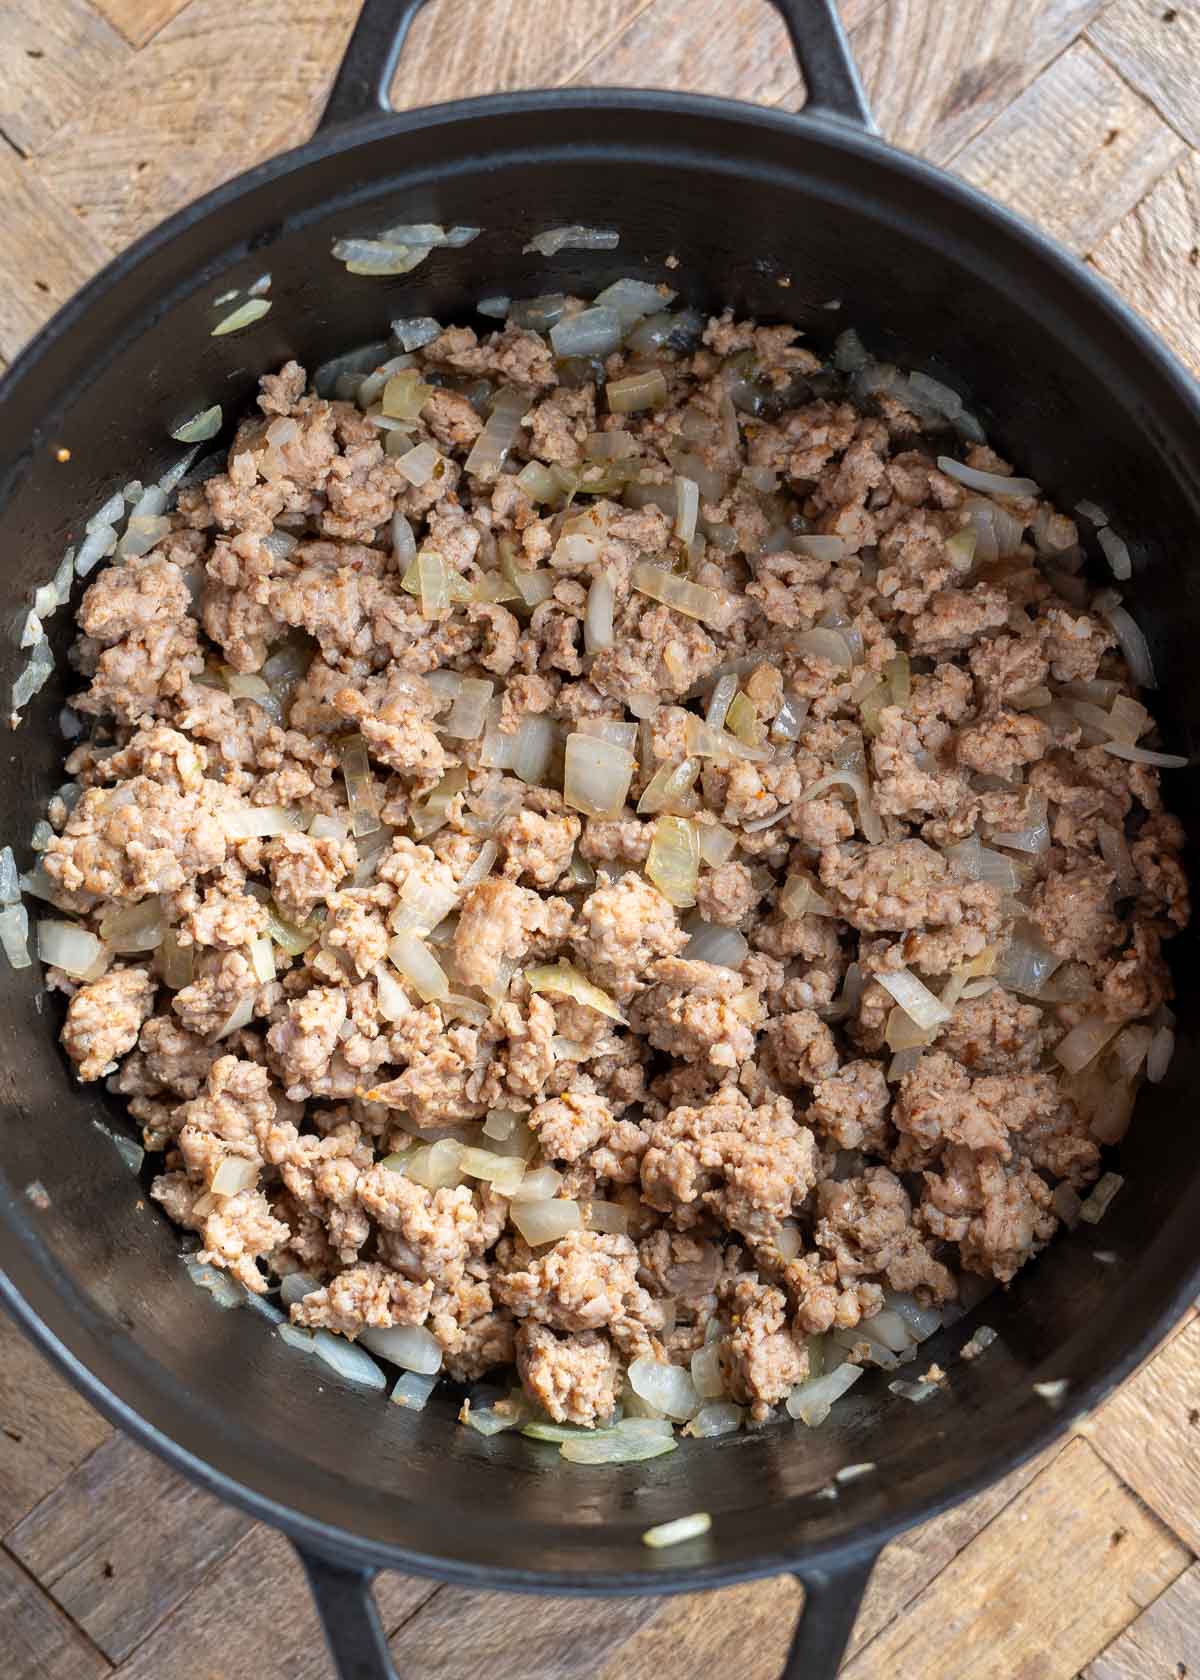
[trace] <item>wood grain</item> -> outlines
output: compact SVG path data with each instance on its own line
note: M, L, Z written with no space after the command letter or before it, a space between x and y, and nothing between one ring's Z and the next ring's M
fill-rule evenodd
M1200 54L1200 4L1195 0L1116 0L1096 20L1088 31L1088 39L1138 92L1152 102L1163 118L1192 145L1200 145L1200 82L1195 71Z
M1088 44L1073 46L955 157L956 172L1050 231L1074 251L1086 253L1146 194L1161 175L1184 157L1185 144Z
M0 1314L0 1533L7 1533L36 1503L54 1490L90 1453L113 1434L111 1428L45 1361L6 1315Z
M185 8L190 0L92 0L93 6L135 47L142 47L167 23Z
M879 127L893 143L942 163L950 159L993 118L1003 111L1070 44L1099 11L1104 0L959 0L954 4L928 4L926 0L889 0L853 31L852 44Z
M1099 1647L1116 1636L1190 1564L1190 1555L1173 1534L1133 1497L1085 1440L1075 1440L932 1583L900 1618L867 1645L843 1668L844 1680L895 1680L896 1675L937 1675L950 1652L956 1680L1012 1680L1015 1675L1037 1676L1039 1680L1071 1680ZM1063 1591L1063 1564L1083 1590Z
M1083 1680L1185 1680L1200 1673L1200 1565L1195 1565L1177 1579L1127 1630L1084 1671Z
M11 358L57 307L66 302L108 257L108 250L62 205L31 164L6 147L0 146L0 193L6 237L0 240L0 351Z
M1161 179L1147 196L1112 229L1091 254L1096 267L1186 362L1193 372L1200 375L1200 161L1190 152L1178 168Z
M98 86L118 87L131 56L128 45L84 0L7 0L0 12L0 128L16 148L26 155L37 154L60 129L70 124L94 102Z
M4 1680L91 1680L110 1671L102 1656L49 1600L36 1581L0 1549L0 1628L3 1632Z
M700 93L720 90L723 95L764 103L777 103L797 82L796 66L784 24L777 10L765 0L655 0L608 46L586 61L571 79L587 84L650 86Z
M157 1626L252 1527L250 1519L182 1479L125 1437L114 1436L89 1457L9 1535L6 1545L112 1662L118 1663ZM128 1520L134 1510L138 1514L135 1528Z

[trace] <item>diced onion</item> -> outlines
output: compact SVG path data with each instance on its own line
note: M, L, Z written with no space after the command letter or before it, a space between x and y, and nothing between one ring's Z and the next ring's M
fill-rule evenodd
M562 1458L574 1463L596 1465L638 1462L658 1457L675 1450L677 1444L671 1436L653 1430L655 1419L627 1418L610 1430L581 1434L578 1438L564 1440L559 1450ZM670 1432L670 1425L664 1422L663 1428Z
M1146 1061L1146 1074L1148 1081L1152 1084L1160 1083L1166 1076L1175 1048L1175 1034L1169 1026L1163 1026L1157 1030L1149 1048Z
M1041 853L1050 847L1050 835L1046 807L1043 800L1031 801L1030 810L1031 814L1028 826L1021 830L1007 831L992 828L989 837L994 844L1035 854Z
M676 509L674 531L676 538L685 543L690 543L695 535L698 517L700 492L698 485L693 479L677 475L675 481Z
M166 924L160 899L155 895L136 903L111 912L102 919L99 926L100 937L111 950L122 954L156 949L161 944L166 931Z
M792 535L788 541L788 547L805 556L835 564L844 559L848 551L848 546L844 539L834 536L814 534Z
M12 969L23 969L31 966L32 960L28 946L28 935L29 927L27 910L23 904L7 904L0 912L0 941Z
M1119 603L1114 593L1096 598L1096 607L1117 638L1134 680L1139 686L1152 689L1157 686L1151 655L1147 639L1127 610Z
M753 762L769 762L773 756L769 748L748 746L726 731L712 728L703 720L689 712L686 721L686 745L690 755L727 760L731 758L741 758Z
M562 1199L549 1199L544 1201L512 1201L509 1207L509 1220L529 1245L533 1247L557 1240L572 1231L582 1229L582 1220L579 1205L574 1201Z
M730 672L719 677L713 688L705 713L705 722L712 728L718 730L723 729L728 711L738 686L738 674Z
M1077 1073L1095 1059L1120 1028L1120 1022L1112 1022L1101 1016L1086 1017L1072 1028L1056 1047L1054 1053L1061 1065L1070 1073Z
M797 873L787 876L779 895L779 906L785 917L794 919L806 914L832 917L838 914L835 908L819 891L809 878Z
M376 986L376 1004L379 1014L389 1022L398 1022L412 1012L412 1004L396 976L385 963L380 963L374 971Z
M730 859L737 846L737 837L731 830L718 822L699 824L700 836L700 850L702 862L712 868L718 868Z
M239 1000L217 1033L217 1040L222 1039L247 1026L253 1017L256 992L252 991Z
M394 276L409 273L426 259L433 248L431 244L408 245L403 243L381 239L345 238L333 241L332 254L335 259L343 263L348 273L369 276Z
M809 1427L817 1427L827 1420L833 1404L846 1393L863 1374L863 1367L843 1362L828 1374L800 1384L792 1389L786 1400L786 1408L790 1416L803 1422Z
M38 923L38 955L43 962L60 968L66 973L76 978L93 979L98 977L96 970L107 963L108 949L98 937L74 923L43 920Z
M635 589L685 615L717 628L726 628L733 608L733 600L728 592L714 590L691 582L648 561L642 561L635 566L631 581Z
M639 1356L632 1361L628 1368L628 1380L634 1391L660 1414L681 1421L691 1417L699 1408L700 1398L689 1373L680 1367L663 1362L649 1356Z
M379 806L365 741L360 733L344 738L340 747L340 762L346 786L353 835L358 838L374 833L380 828Z
M193 983L195 945L182 945L176 930L168 929L159 948L159 968L163 984L171 990L177 991Z
M391 330L404 352L412 352L431 342L440 335L443 329L437 321L429 316L405 319L396 319L391 322Z
M1097 539L1107 558L1114 577L1119 581L1126 581L1132 576L1132 565L1128 546L1124 540L1108 527L1102 527L1097 530Z
M920 1030L925 1031L949 1021L951 1013L917 976L903 968L895 972L881 971L872 976L895 1000Z
M865 776L855 771L839 769L826 774L799 795L795 803L803 804L825 792L830 786L841 785L849 788L855 793L859 814L859 825L868 842L873 845L881 843L883 836L882 822L870 795Z
M630 1219L628 1211L622 1204L594 1199L581 1205L585 1229L612 1234L627 1235L629 1230Z
M1081 1205L1080 1217L1084 1222L1096 1224L1103 1218L1113 1200L1125 1182L1122 1176L1110 1172L1104 1174Z
M677 814L684 814L695 808L696 800L693 790L702 768L699 758L689 757L675 765L662 765L647 785L638 802L637 810L640 815L656 814L661 811L673 811Z
M184 443L195 443L209 440L219 432L222 424L223 414L221 405L217 404L198 413L171 432L172 439Z
M357 398L359 406L365 409L378 399L383 416L399 422L415 422L435 389L422 379L419 371L409 365L412 361L412 357L398 357L392 359L359 387Z
M1191 760L1187 756L1160 752L1111 740L1103 743L1103 750L1115 757L1132 762L1159 768L1187 768Z
M425 1375L432 1375L440 1371L442 1364L442 1347L430 1331L421 1326L392 1326L383 1328L366 1328L358 1332L357 1340L379 1356L406 1370Z
M226 833L234 839L265 838L301 831L303 825L297 816L282 806L255 806L239 804L230 807L224 814L223 820Z
M549 229L536 234L522 249L524 255L534 253L549 257L556 255L564 249L581 250L612 250L618 247L621 235L615 230L599 229L577 224L572 224Z
M738 1432L742 1426L745 1416L745 1409L729 1402L718 1401L702 1406L700 1410L684 1427L681 1434L694 1438L711 1438Z
M407 1371L393 1386L389 1398L391 1402L410 1410L419 1411L424 1409L439 1380L439 1373L423 1375L415 1372Z
M888 1384L889 1391L915 1404L923 1403L939 1391L937 1382L923 1380L914 1382L903 1379L896 1379Z
M724 1393L724 1383L721 1370L718 1343L714 1340L706 1343L692 1355L690 1367L693 1386L700 1399L720 1398Z
M661 369L655 368L609 382L606 387L606 394L610 411L614 413L633 413L649 408L656 409L665 406L669 394L665 376Z
M606 355L619 347L624 330L618 313L609 307L585 309L573 315L565 316L551 326L549 336L555 355L560 358L600 356Z
M595 305L611 308L618 314L626 330L650 314L661 311L676 297L674 292L651 283L627 277L619 279L602 290L593 300Z
M258 1162L241 1157L227 1156L221 1162L214 1174L209 1188L213 1194L224 1196L234 1196L253 1186L258 1176Z
M260 297L250 299L221 320L211 331L211 336L222 336L236 331L262 318L271 308L271 300Z
M424 1187L433 1190L456 1187L462 1180L458 1164L463 1145L453 1138L442 1138L430 1145L418 1147L402 1160L405 1174Z
M430 1002L446 996L450 989L448 978L435 957L424 943L410 933L397 933L388 945L388 955L402 977L411 983L423 1001Z
M643 1544L654 1549L670 1547L698 1537L708 1532L712 1526L710 1514L700 1512L648 1528L642 1535Z
M340 1376L372 1389L383 1390L387 1385L385 1374L365 1352L353 1343L324 1329L314 1331L312 1351Z
M618 816L624 805L635 768L635 761L632 753L614 743L576 732L567 737L565 752L564 783L564 798L567 804L589 816L602 818Z
M663 814L657 817L644 872L669 902L679 908L695 905L700 863L699 834L697 826L691 819Z
M263 935L253 940L250 947L252 968L261 983L268 984L275 978L276 972L273 945L269 937Z
M557 964L532 968L525 971L525 979L531 990L537 992L561 993L609 1018L624 1024L624 1020L616 1003L608 994L588 980L584 974L572 964L560 960Z
M1030 498L1040 494L1039 486L1031 479L1006 476L978 470L943 455L937 457L938 468L944 473L971 488L987 494L1019 498Z
M218 1268L185 1259L185 1267L193 1284L206 1290L222 1310L227 1310L240 1306L245 1299L244 1293L234 1281Z
M512 1191L503 1188L502 1184L494 1180L494 1187L517 1201L544 1201L554 1198L560 1190L563 1182L563 1174L548 1165L528 1172L521 1157L503 1156L496 1155L493 1160L508 1160L510 1167L519 1166L524 1176L518 1177ZM471 1168L464 1163L464 1170L470 1172ZM487 1176L482 1173L474 1176Z
M808 713L808 702L794 695L786 695L780 708L771 724L770 733L775 737L782 740L797 740Z
M395 468L415 487L421 487L430 481L444 463L441 455L434 445L426 441L417 445L395 459Z
M788 644L792 651L803 657L818 658L847 670L851 669L854 661L850 645L842 630L818 626L790 638Z
M614 636L615 587L611 573L605 571L596 576L589 587L584 620L584 645L586 653L593 654L613 645Z
M1008 893L1018 893L1023 883L1014 862L1000 853L992 851L982 846L977 835L973 835L966 840L945 848L945 856L959 868L967 879L993 885Z
M454 739L472 740L478 738L482 733L495 686L493 681L462 676L459 680L457 693L447 719L440 726L440 732Z
M500 391L493 400L490 415L483 430L475 441L465 463L465 471L484 481L491 481L497 477L518 437L522 423L531 406L531 398L521 391L510 388Z
M497 1193L510 1197L520 1185L525 1175L525 1162L518 1157L500 1155L480 1148L468 1147L463 1149L459 1158L459 1169L466 1176L490 1182Z
M682 954L687 959L737 969L749 954L749 946L743 935L734 928L699 921L693 925L691 940Z

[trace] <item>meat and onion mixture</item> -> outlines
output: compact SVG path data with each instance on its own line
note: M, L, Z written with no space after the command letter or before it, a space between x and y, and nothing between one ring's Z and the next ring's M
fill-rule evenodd
M295 362L262 380L257 414L89 584L79 609L77 733L31 886L50 903L40 945L68 1005L61 1039L81 1081L107 1081L163 1158L151 1196L200 1242L196 1257L259 1296L281 1288L289 1341L372 1353L404 1371L401 1398L418 1405L439 1378L493 1381L463 1407L478 1426L640 1423L645 1457L683 1420L698 1435L762 1421L779 1404L815 1423L867 1362L895 1367L979 1279L1007 1282L1065 1225L1096 1214L1117 1186L1102 1156L1127 1128L1139 1078L1160 1076L1171 1044L1171 982L1160 947L1189 917L1180 825L1162 803L1153 723L1132 680L1151 681L1145 644L1117 593L1085 582L1079 529L992 451L947 388L873 364L851 334L823 359L787 328L669 311L665 290L623 281L597 306L562 297L519 306L500 330L421 329L310 384Z

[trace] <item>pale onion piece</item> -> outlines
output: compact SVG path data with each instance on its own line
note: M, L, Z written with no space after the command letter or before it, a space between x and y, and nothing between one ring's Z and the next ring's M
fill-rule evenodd
M705 722L712 728L718 730L723 729L728 711L738 687L738 673L728 672L719 677L714 685L705 713Z
M487 1133L493 1145L493 1153L518 1155L525 1161L531 1159L536 1150L537 1142L525 1115L512 1110L495 1109L489 1112L489 1123L493 1120L498 1126L508 1122L510 1129L502 1133Z
M174 440L184 443L196 443L209 440L219 432L223 419L223 412L220 403L198 413L170 433Z
M642 720L652 718L658 708L659 703L656 695L648 691L639 691L630 695L627 700L627 709L636 717Z
M448 978L428 947L411 933L403 932L394 935L388 946L388 955L401 976L412 985L424 1002L430 1002L446 996L450 990Z
M944 473L973 489L987 494L1005 497L1024 498L1034 497L1040 494L1040 487L1031 479L1012 477L981 471L942 455L937 457L937 466Z
M951 1018L951 1013L917 976L905 968L894 972L881 971L872 976L894 999L921 1031L943 1024Z
M426 441L419 444L395 459L395 468L415 487L421 487L430 481L444 464L442 457L434 445Z
M442 1347L430 1331L421 1326L393 1326L382 1328L366 1328L358 1332L357 1340L380 1357L406 1370L425 1375L433 1375L441 1370L442 1362Z
M281 1340L298 1351L309 1353L314 1352L314 1338L313 1333L285 1322L277 1324L277 1332Z
M484 1136L497 1140L502 1140L510 1137L519 1120L518 1114L512 1110L495 1109L490 1111L481 1129Z
M1130 1126L1137 1093L1137 1084L1135 1079L1112 1079L1099 1069L1101 1083L1099 1097L1089 1117L1089 1133L1093 1140L1103 1145L1113 1145L1122 1139Z
M370 1356L355 1344L326 1330L319 1329L314 1332L312 1351L339 1375L351 1381L376 1390L386 1390L387 1382L385 1374ZM365 1335L360 1334L360 1339L365 1339Z
M700 921L693 927L691 940L682 953L685 959L738 969L749 953L749 947L745 938L737 929Z
M833 1404L846 1393L863 1374L863 1367L843 1362L826 1375L799 1384L791 1390L786 1401L786 1408L790 1416L803 1422L809 1427L817 1427L827 1419Z
M700 864L699 832L696 824L688 818L663 814L657 817L644 872L667 900L679 909L695 905Z
M253 1186L257 1179L259 1167L257 1162L236 1156L228 1156L222 1160L215 1173L209 1187L213 1194L232 1197Z
M391 540L393 553L399 570L405 572L416 557L417 550L415 536L411 523L405 515L398 511L393 516L391 524Z
M544 504L555 501L559 493L558 480L548 467L535 460L527 463L516 476L516 483L534 503Z
M476 439L465 463L465 471L484 481L494 480L499 474L518 435L525 416L532 406L531 398L519 390L508 388L500 391L493 400L490 415L482 431Z
M77 978L95 978L91 971L108 955L107 947L97 936L73 923L42 919L38 925L38 955L43 962L60 968L67 974Z
M101 920L98 931L101 939L112 951L121 954L157 949L162 942L167 929L160 899L154 895L136 903L111 912Z
M612 308L621 319L623 327L627 330L647 316L664 310L675 298L675 292L651 283L626 277L617 280L598 293L593 301L594 305Z
M1099 820L1096 826L1101 853L1106 864L1113 870L1119 891L1130 896L1138 890L1138 876L1128 844L1123 833L1113 825Z
M261 297L255 297L250 299L221 320L211 331L210 336L221 336L232 333L252 324L267 314L271 307L271 301Z
M619 347L623 332L619 315L612 309L601 307L586 309L557 321L550 329L549 336L555 355L559 358L603 356Z
M255 806L239 803L228 808L223 814L223 825L227 834L235 840L270 837L302 831L303 824L300 818L282 806Z
M1125 1179L1120 1175L1109 1172L1103 1175L1080 1207L1080 1219L1087 1223L1096 1224L1103 1218L1115 1197L1123 1186Z
M549 1199L544 1201L515 1201L510 1203L509 1214L510 1221L529 1245L535 1247L558 1239L572 1231L582 1229L582 1218L578 1202L562 1199Z
M419 370L409 365L412 361L412 357L399 357L392 359L360 386L357 398L360 407L367 408L377 399L384 417L402 422L415 422L435 389L422 379Z
M517 1175L511 1192L493 1178L494 1188L516 1201L543 1201L553 1199L560 1191L564 1175L548 1165L529 1172L520 1157L494 1155L490 1158L495 1161L506 1161L514 1172L519 1167L523 1176ZM472 1169L464 1159L463 1171L472 1173ZM473 1173L476 1177L488 1177L486 1173ZM485 1152L475 1151L479 1155Z
M897 1354L904 1353L915 1339L909 1333L905 1317L891 1308L886 1307L869 1319L865 1319L856 1327L854 1334L881 1345L889 1352Z
M315 1276L301 1271L289 1274L282 1279L280 1290L281 1298L285 1305L289 1306L324 1286Z
M669 1436L640 1427L654 1424L654 1419L628 1418L610 1430L587 1432L574 1439L564 1440L559 1449L561 1457L573 1463L597 1465L639 1462L660 1456L675 1450L677 1443Z
M194 946L181 944L176 930L168 929L159 948L159 968L163 984L169 989L177 991L191 984L194 976Z
M584 645L586 653L593 654L613 645L614 635L615 590L612 574L606 570L594 578L589 588L584 618Z
M1121 605L1114 595L1098 597L1095 604L1117 639L1135 682L1142 687L1153 689L1157 684L1149 645L1145 636L1127 610Z
M34 825L30 838L30 846L34 851L43 852L48 848L50 842L54 837L54 830L46 819L39 819Z
M1070 1030L1055 1048L1055 1057L1069 1073L1077 1073L1095 1059L1120 1028L1120 1022L1111 1022L1100 1016L1086 1017Z
M118 490L87 520L86 530L90 532L102 525L114 526L124 518L126 505L123 492ZM60 601L65 598L59 588Z
M889 1048L898 1053L926 1048L931 1044L934 1036L934 1028L920 1028L905 1011L897 1004L889 1013L885 1027L885 1041ZM942 1000L943 1006L949 1009L953 1000L947 995Z
M1148 1052L1146 1063L1146 1077L1151 1084L1160 1083L1166 1076L1175 1048L1175 1034L1169 1026L1163 1026L1156 1031Z
M579 720L577 732L598 739L606 741L632 753L636 746L639 727L636 723L629 723L607 718L583 718Z
M733 597L726 591L718 591L691 582L648 561L641 561L634 567L631 580L634 589L685 615L717 628L726 628L733 608Z
M1035 710L1050 706L1055 701L1051 690L1042 684L1031 688L1012 698L1009 702L1013 709L1019 711Z
M632 1361L627 1372L628 1383L637 1394L661 1415L680 1421L688 1419L699 1409L700 1397L689 1373L682 1368L647 1356L640 1356Z
M737 836L723 824L714 822L699 824L701 861L706 865L713 868L718 868L730 859L737 846Z
M615 250L620 242L619 232L615 230L594 228L578 224L571 224L544 230L534 236L522 249L523 254L538 254L549 257L557 254L564 249L581 250Z
M721 1371L718 1342L714 1340L706 1343L692 1355L690 1367L693 1386L697 1395L702 1399L721 1398L724 1393L724 1383Z
M787 695L771 724L770 731L771 735L782 740L797 740L803 724L808 714L808 702L794 695Z
M692 479L677 474L674 482L676 502L674 533L681 542L690 543L695 535L698 518L700 493L698 484Z
M19 875L11 847L6 846L0 852L0 905L6 906L20 902L21 894Z
M921 1380L914 1382L904 1379L896 1379L888 1384L888 1391L917 1405L923 1403L939 1391L937 1382Z
M443 1138L430 1145L418 1147L404 1158L403 1169L408 1177L430 1190L455 1187L462 1181L458 1163L463 1145L455 1139Z
M12 708L17 711L41 689L49 678L54 668L54 659L48 640L44 637L34 645L29 662L13 684L12 691Z
M661 369L655 368L610 381L605 388L610 412L625 414L664 407L667 402L669 394L665 376Z
M1024 883L1013 860L982 846L977 836L973 835L966 840L946 848L944 855L961 869L968 879L996 886L1008 893L1016 894Z
M823 793L832 786L841 785L849 788L854 792L859 812L859 824L866 839L871 845L879 844L883 838L883 826L877 810L871 798L865 776L855 771L839 769L828 773L804 791L794 803L800 804L805 803Z
M820 892L807 876L800 874L791 874L785 881L779 895L779 906L785 917L794 919L806 914L832 917L838 914L834 907Z
M843 630L818 626L789 638L788 645L790 650L803 657L818 658L850 671L854 662L851 647Z
M909 655L902 651L888 662L884 669L892 694L892 703L903 708L908 705L911 694L911 675Z
M377 794L369 762L366 744L360 733L344 738L340 745L340 763L346 787L353 836L360 838L374 833L381 827Z
M757 747L761 745L762 731L756 707L744 692L738 692L731 701L726 718L726 729L746 746Z
M36 611L30 610L26 614L19 627L20 632L18 640L19 647L23 649L34 646L43 637L44 633L42 622Z
M560 960L557 964L534 967L525 971L525 979L531 990L537 992L561 993L613 1020L625 1024L618 1006L608 994L588 980L582 972L572 964Z
M582 1204L583 1222L586 1229L604 1233L624 1235L628 1234L630 1221L629 1212L622 1204L594 1199Z
M637 807L638 814L646 815L674 810L676 814L685 814L695 807L696 800L693 791L701 770L700 758L690 757L675 765L663 765L651 779L640 798Z
M431 244L409 245L380 239L344 238L333 241L332 254L351 274L373 276L389 276L407 274L426 259L433 248Z
M1102 527L1097 530L1097 540L1104 552L1114 577L1119 581L1126 581L1132 576L1132 563L1127 543L1108 527Z
M475 859L464 873L458 885L459 892L463 894L486 878L490 873L499 854L499 847L494 840L489 839L485 841Z
M458 248L473 242L483 230L479 227L463 226L454 226L447 230L437 224L401 224L386 229L379 235L380 239L392 243Z
M398 1380L392 1389L389 1398L391 1402L409 1410L420 1411L424 1409L439 1380L439 1373L424 1375L409 1371Z
M635 767L633 754L620 746L576 731L566 737L563 796L567 805L591 817L603 818L618 816L625 803Z
M1165 769L1179 769L1188 767L1190 760L1187 756L1160 752L1121 742L1109 740L1103 743L1103 749L1113 756L1127 761Z
M386 963L380 963L374 971L376 986L376 1004L379 1014L385 1019L393 1023L404 1019L412 1010L412 1004L395 974Z
M391 330L404 352L412 352L431 342L440 335L443 329L437 321L431 317L398 318L390 323Z
M1145 708L1128 696L1117 694L1112 698L1108 721L1109 731L1115 740L1133 746L1140 736L1150 728L1152 721L1150 714Z
M463 676L460 680L459 690L446 721L440 725L440 732L454 739L475 740L482 734L489 705L496 687L492 681Z
M211 1295L218 1306L225 1310L240 1306L244 1299L244 1293L232 1279L215 1267L185 1259L185 1267L191 1280L197 1287L205 1289Z
M466 1176L490 1182L498 1194L512 1196L525 1176L525 1162L518 1157L501 1155L475 1147L464 1147L459 1158L459 1170Z
M673 1546L699 1537L709 1532L712 1525L711 1516L705 1512L699 1512L648 1528L642 1535L643 1544L653 1549L660 1549Z
M730 1402L717 1401L702 1406L700 1410L683 1428L681 1432L684 1436L705 1439L739 1432L745 1419L745 1409Z
M22 903L8 904L0 913L0 942L11 967L16 970L30 967L32 962L28 946L29 923L27 910Z
M534 1417L522 1425L521 1432L526 1438L558 1444L579 1439L591 1439L612 1434L615 1424L592 1429L579 1425Z
M686 745L690 755L721 759L740 758L753 762L769 762L773 756L771 750L765 747L750 747L726 731L712 728L703 720L689 712L686 721Z
M271 939L265 934L252 940L250 949L251 963L256 976L262 984L267 984L275 979L276 973L274 950Z
M226 1037L248 1025L253 1016L256 993L252 992L242 998L230 1013L216 1035L218 1040Z
M938 1309L921 1306L911 1294L889 1291L884 1292L885 1307L898 1316L903 1322L912 1341L919 1343L927 1339L943 1326L943 1315Z
M988 837L994 844L1035 854L1039 854L1049 848L1050 838L1048 818L1044 801L1039 800L1032 808L1032 821L1025 829L1010 831L993 829Z
M1098 530L1109 525L1109 516L1096 503L1082 498L1075 506L1075 511L1087 518Z

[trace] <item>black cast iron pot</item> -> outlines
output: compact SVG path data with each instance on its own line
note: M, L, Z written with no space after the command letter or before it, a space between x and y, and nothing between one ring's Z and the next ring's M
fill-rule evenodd
M251 404L256 378L294 354L310 368L342 348L382 337L396 314L468 320L482 292L592 291L627 272L670 281L690 303L798 323L818 345L852 322L875 352L955 381L1001 448L1067 506L1089 494L1134 541L1136 611L1154 647L1167 745L1187 751L1200 728L1200 594L1192 558L1200 494L1197 388L1143 326L1073 259L970 189L876 138L830 0L780 0L811 94L802 116L701 98L606 89L521 93L393 115L385 92L417 0L368 0L318 133L308 144L218 189L127 251L49 324L0 387L0 520L7 624L114 485L161 472L178 451L166 435L186 415L219 400L228 416ZM810 1680L834 1673L875 1556L890 1537L982 1487L1037 1451L1130 1370L1200 1286L1200 1136L1187 1095L1198 1070L1192 942L1177 944L1179 1050L1166 1084L1146 1090L1118 1163L1128 1181L1103 1226L1066 1235L985 1307L1001 1338L979 1362L955 1362L969 1319L927 1346L952 1374L948 1389L919 1407L889 1393L882 1373L869 1374L817 1432L785 1423L618 1470L563 1465L551 1447L456 1428L452 1396L407 1414L304 1364L249 1312L220 1313L178 1264L179 1236L136 1191L94 1118L128 1128L119 1103L73 1082L56 1043L58 1011L33 970L4 972L0 1040L0 1252L7 1305L95 1405L186 1474L290 1535L307 1565L343 1680L383 1680L391 1671L368 1586L380 1567L421 1573L466 1586L563 1593L677 1592L791 1570L805 1583L808 1606L786 1672ZM25 837L62 770L56 713L73 686L64 668L8 740L4 838ZM331 239L403 221L482 224L488 231L466 250L440 251L405 280L352 279L328 255ZM542 260L519 254L532 232L575 220L621 230L619 251ZM250 332L213 339L214 298L271 270L272 312ZM702 1508L713 1514L709 1537L652 1554L639 1540L648 1525ZM820 1499L838 1467L866 1459L878 1469ZM1170 783L1178 810L1192 824L1195 780L1185 773ZM5 695L21 659L6 635L0 660ZM1032 1387L1059 1378L1069 1385L1057 1412ZM22 1192L35 1179L50 1196L40 1212ZM61 614L52 639L61 654L70 638Z

